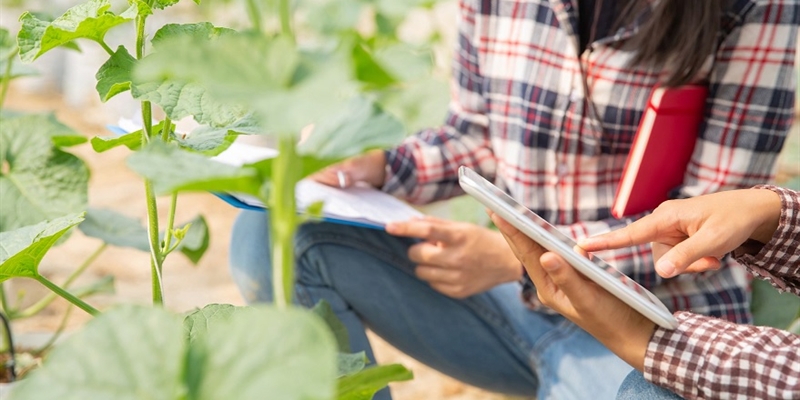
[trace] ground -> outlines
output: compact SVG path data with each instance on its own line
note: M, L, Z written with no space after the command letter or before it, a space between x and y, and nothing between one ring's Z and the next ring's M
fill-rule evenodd
M187 221L201 212L206 218L212 233L210 248L197 267L192 265L180 255L170 256L164 268L164 288L167 308L181 312L212 303L244 304L230 276L228 268L228 242L233 221L238 211L210 194L187 194L179 197L176 221ZM146 214L142 181L124 165L129 150L122 148L99 154L95 153L87 144L73 150L90 165L91 173L89 199L91 207L106 207L143 220ZM92 297L88 302L100 309L119 303L148 303L151 297L149 261L148 254L136 250L110 247L95 260L82 279L87 282L111 274L115 279L115 294ZM391 385L396 400L446 399L451 400L500 400L508 398L471 387L438 373L408 357L372 335L378 363L402 363L415 373L415 380ZM76 109L66 105L59 95L51 93L33 94L12 88L6 105L9 109L23 111L54 111L61 122L90 137L109 134L104 126L115 121L109 120L102 107L87 106ZM99 240L86 237L76 230L65 244L56 248L47 255L39 270L53 282L60 282L102 244ZM59 300L33 318L16 321L13 328L16 335L53 330L58 326L67 307L66 301ZM9 281L11 292L23 289L29 302L48 292L35 281L22 279ZM80 310L73 310L68 325L69 330L76 329L90 317ZM162 215L166 215L168 201L160 201Z

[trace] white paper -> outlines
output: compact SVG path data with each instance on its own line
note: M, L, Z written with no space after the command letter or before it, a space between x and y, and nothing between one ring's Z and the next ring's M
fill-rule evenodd
M400 200L388 194L371 187L358 185L343 189L329 186L307 179L299 181L296 187L296 199L298 211L302 212L313 203L323 201L323 217L348 221L377 226L383 226L387 223L405 221L415 217L422 217L422 213ZM234 142L229 148L212 159L231 165L239 166L277 156L276 150ZM264 207L263 203L255 197L233 193L234 197L250 206Z

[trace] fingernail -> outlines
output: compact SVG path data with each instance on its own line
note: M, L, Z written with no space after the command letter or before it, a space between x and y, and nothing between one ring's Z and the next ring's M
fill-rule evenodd
M385 230L390 233L395 230L396 230L397 226L396 223L390 222L385 225Z
M667 260L660 260L656 265L657 270L662 277L668 278L673 276L675 272L675 266L671 261Z
M553 271L561 267L561 261L556 257L550 257L550 258L545 261L547 262L540 262L541 265L544 270L549 271Z

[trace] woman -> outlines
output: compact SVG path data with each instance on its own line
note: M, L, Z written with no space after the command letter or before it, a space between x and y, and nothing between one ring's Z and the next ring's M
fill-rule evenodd
M617 220L608 212L624 163L647 100L654 87L704 81L710 86L705 117L683 185L674 191L678 198L752 185L767 180L790 125L793 97L792 66L796 36L786 34L796 23L798 5L792 1L664 0L660 1L466 0L460 2L458 47L455 54L452 101L445 126L420 132L393 149L368 153L322 172L316 179L338 187L342 173L346 184L362 181L414 203L427 203L463 194L456 182L459 165L469 166L509 192L517 200L579 239L634 222L640 215ZM523 268L498 232L470 224L424 218L387 226L386 233L325 223L304 225L297 234L297 302L307 306L325 298L348 328L353 349L372 352L363 329L367 326L395 347L446 374L485 389L517 395L537 395L539 399L612 398L631 367L578 327L539 304L532 285L520 286ZM728 258L721 269L698 278L663 280L656 274L648 245L601 254L616 267L653 291L673 310L688 309L742 323L750 322L746 272ZM234 277L247 301L271 301L268 230L263 219L244 212L235 223L230 258Z
M622 358L643 373L646 379L689 399L731 398L800 399L800 336L774 328L748 326L683 311L674 314L680 325L672 331L659 327L601 288L578 274L558 255L547 252L494 214L494 219L538 287L541 300L591 333ZM771 186L762 186L752 189L731 191L664 203L651 214L622 229L582 241L579 246L588 251L604 250L652 242L659 274L667 278L686 272L701 272L720 268L719 258L730 252L754 274L768 280L780 290L800 294L800 193ZM621 388L620 398L678 398L672 394L641 383L641 374L633 373Z

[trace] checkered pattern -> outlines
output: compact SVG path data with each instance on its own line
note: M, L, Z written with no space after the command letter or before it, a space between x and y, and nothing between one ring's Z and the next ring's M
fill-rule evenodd
M387 154L387 179L384 190L415 203L426 203L463 194L456 180L459 165L469 166L510 193L513 197L575 238L597 234L631 223L635 218L613 219L609 210L637 127L650 94L667 70L650 67L627 68L632 54L625 41L639 29L636 23L592 44L579 55L576 0L464 0L460 2L460 27L454 63L452 99L445 126L420 132ZM711 67L702 73L711 84L706 114L692 159L676 197L687 197L728 189L748 187L771 180L775 160L791 124L795 73L793 67L799 7L796 0L753 1L737 0L724 18L720 44ZM720 271L671 279L665 282L655 273L649 245L599 254L629 276L649 288L673 310L685 309L738 322L749 322L746 271L729 259ZM589 107L580 72L581 64L586 71L593 106ZM529 290L525 298L538 308L536 296ZM650 18L649 9L637 21Z
M679 322L679 327L673 331L657 328L647 348L644 373L646 378L687 398L720 399L736 398L745 399L800 399L800 336L773 328L738 325L725 321L680 311L675 315ZM781 196L783 207L779 226L771 241L756 256L746 255L737 259L755 273L769 280L776 287L800 296L800 193L772 186L757 186L773 190Z

